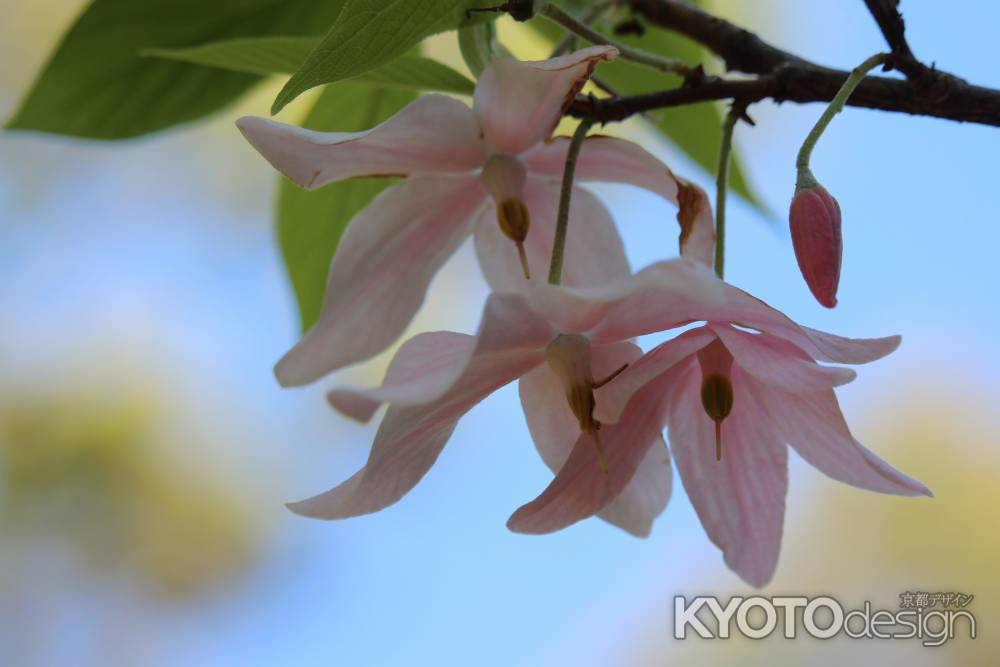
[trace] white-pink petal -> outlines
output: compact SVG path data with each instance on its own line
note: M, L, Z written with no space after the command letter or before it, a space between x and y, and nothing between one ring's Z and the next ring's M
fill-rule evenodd
M482 125L489 151L514 155L521 153L549 136L557 125L563 111L586 82L598 62L612 60L619 52L611 46L591 46L566 55L543 61L520 61L510 58L496 58L486 68L478 80L474 94L473 108Z
M804 393L782 391L751 382L751 390L759 397L761 405L782 437L811 465L832 478L859 488L878 492L907 496L934 495L925 485L897 470L863 446L853 437L845 421L835 394L832 390Z
M481 165L486 156L478 119L466 105L450 97L435 94L422 96L376 127L362 132L317 132L259 117L242 117L235 123L247 139L274 167L300 186L312 189L333 181L361 176L404 176L412 174L462 172Z
M711 264L714 250L714 226L711 207L706 193L696 185L675 176L667 166L649 152L633 142L609 136L591 135L584 140L576 165L575 178L577 182L593 181L630 184L655 192L679 207L678 220L681 228L679 243L681 255L693 258L706 264ZM557 137L528 151L523 158L531 173L547 176L557 181L561 180L570 141L568 137Z
M657 193L672 203L677 204L678 185L677 179L666 165L639 145L628 140L602 135L589 135L582 143L575 170L575 181L580 182L603 182L631 184ZM569 137L560 136L540 144L526 152L523 159L529 171L561 182L570 141Z
M453 384L438 398L419 403L391 405L381 423L366 466L340 485L322 494L288 506L297 513L321 519L339 519L378 511L396 502L419 482L436 460L459 420L467 411L493 391L528 372L544 359L544 343L552 333L545 322L538 319L517 295L493 295L488 299L483 318L484 323L476 339L475 349Z
M531 436L544 462L555 474L562 468L580 435L579 423L569 407L562 385L547 365L542 364L520 379L519 388L522 404ZM617 498L600 513L600 517L634 535L642 537L649 535L653 521L665 508L671 493L671 470L665 445L660 438L650 449L633 478ZM623 364L633 362L643 354L634 343L624 342L592 347L592 367L596 380L606 377Z
M700 327L685 332L675 338L660 344L630 364L628 368L612 381L595 392L596 403L595 416L599 421L606 423L617 422L630 399L635 393L673 367L693 355L716 339L716 335L706 327Z
M654 263L631 276L610 282L600 287L575 288L547 285L540 285L525 293L538 312L544 312L561 332L590 332L590 337L598 343L625 340L641 335L674 327L692 320L691 312L711 304L721 304L724 297L724 285L704 264L685 258Z
M322 310L317 324L278 363L275 370L279 382L285 386L307 384L336 369L372 356L385 349L399 337L423 302L428 284L439 268L471 232L473 222L486 197L476 175L412 177L382 192L350 222L332 261Z
M496 220L495 206L490 206L480 215L475 227L475 247L483 275L494 291L522 291L529 285L546 284L555 232L560 185L532 176L524 187L524 199L532 221L524 245L531 273L530 281L525 280L514 243L502 233ZM617 228L608 210L598 198L583 188L574 188L570 209L569 230L565 247L562 284L571 287L595 286L629 276L631 272Z
M785 339L793 343L815 359L834 363L853 364L867 363L882 358L897 349L901 340L898 335L872 339L851 339L801 326L779 311L757 298L727 283L725 304L701 308L693 317L718 322L732 322L758 329Z
M661 436L664 400L673 387L673 377L669 372L634 395L617 423L603 426L598 432L607 458L607 472L599 466L593 434L583 433L579 435L568 458L550 485L535 499L519 508L508 520L507 527L516 532L538 534L556 531L609 508L627 486L634 481L637 470L648 461L648 452L662 442ZM660 454L666 459L666 450L659 450ZM646 485L646 480L640 480L639 484ZM609 517L620 509L616 508Z
M491 295L485 304L478 332L475 336L446 331L421 333L406 341L394 355L381 385L374 388L340 387L328 392L327 397L332 407L350 417L363 421L368 421L381 404L408 405L421 405L435 400L452 387L473 358L532 349L542 350L556 334L547 321L534 312L522 297L515 295Z
M709 325L732 355L736 363L751 375L768 385L791 391L822 391L848 383L857 376L852 369L819 365L804 352L785 339L766 333L752 334L735 328L727 324L715 324Z
M711 541L724 552L725 563L752 586L762 587L770 581L776 568L781 542L787 483L787 448L771 427L770 421L760 414L756 399L745 381L746 375L739 367L734 367L731 378L735 393L732 412L722 425L722 459L716 461L714 424L704 411L700 397L701 371L692 359L679 389L673 394L668 415L668 439L684 486Z
M470 335L446 331L420 333L406 341L395 354L387 370L381 386L373 388L339 387L328 392L327 399L331 406L346 416L367 423L382 403L395 403L412 404L434 399L450 387L458 377L474 350L476 338Z

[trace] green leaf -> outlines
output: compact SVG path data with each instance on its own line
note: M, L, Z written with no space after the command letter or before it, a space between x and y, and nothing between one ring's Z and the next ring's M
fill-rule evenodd
M147 55L236 71L264 75L293 73L319 43L319 38L303 37L262 37L215 42L190 48L171 50L158 49L146 51ZM437 61L417 55L405 54L386 64L351 79L352 81L415 91L429 90L471 95L475 84L462 74Z
M403 55L390 62L351 79L352 82L363 82L381 86L414 91L430 90L468 95L473 95L475 84L465 76L444 64L426 57L411 55Z
M337 18L346 0L211 0L93 0L62 40L7 127L102 139L117 139L141 135L205 116L227 105L259 80L255 75L142 57L139 52L145 49L185 47L216 40L266 35L321 35Z
M457 32L460 51L464 61L471 72L478 78L489 62L493 54L495 35L495 25L491 22L480 23L480 24L462 27Z
M150 49L143 51L143 55L207 66L234 71L262 75L289 74L297 70L320 41L318 37L299 37L274 36L248 38L218 41L180 49Z
M710 102L655 111L649 114L658 130L709 173L714 175L717 170L723 118L723 113L717 104ZM682 83L679 77L658 72L627 61L620 57L616 61L600 65L598 76L622 95L638 94L675 87ZM706 51L701 46L683 37L649 26L642 37L631 36L615 38L624 43L651 52L674 57L692 63L702 63L706 57ZM740 156L734 150L731 172L731 188L761 211L767 213L758 198L751 190L745 178ZM533 20L530 24L537 32L554 42L564 33L549 21Z
M403 54L428 36L483 20L482 14L470 20L465 18L465 11L472 7L490 6L491 0L346 0L343 11L317 48L311 53L305 63L286 83L272 105L272 113L277 113L289 102L303 92L316 86L353 77L386 63Z
M330 263L343 232L352 217L393 181L385 179L353 179L332 183L314 191L306 191L283 177L280 183L277 218L279 240L287 270L297 298L303 332L317 321L321 307ZM412 92L385 89L349 82L341 82L325 88L303 124L307 128L320 131L357 131L367 129L383 121L415 98Z

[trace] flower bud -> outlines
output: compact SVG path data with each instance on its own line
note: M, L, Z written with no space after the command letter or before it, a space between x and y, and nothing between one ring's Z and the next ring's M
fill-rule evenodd
M800 270L810 290L819 303L829 309L837 305L836 295L840 277L842 253L841 213L838 201L818 183L809 187L798 188L790 206L789 220L792 243Z

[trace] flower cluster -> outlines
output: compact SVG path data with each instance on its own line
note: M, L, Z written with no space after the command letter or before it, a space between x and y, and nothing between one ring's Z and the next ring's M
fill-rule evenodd
M382 404L388 404L365 467L333 489L289 507L302 515L333 520L382 510L405 495L432 466L462 415L495 390L517 379L527 425L541 457L555 475L546 489L511 515L507 526L524 533L548 533L594 515L643 537L671 497L670 454L709 537L723 552L728 565L749 583L761 587L773 576L779 551L787 486L787 446L832 478L865 489L903 495L930 494L926 487L888 465L853 439L841 413L833 388L853 380L855 371L834 364L868 363L895 350L899 337L852 340L800 326L767 304L716 277L708 266L714 250L713 218L706 194L636 144L602 135L585 138L576 163L576 181L623 182L650 190L678 207L680 257L631 272L610 213L594 195L574 184L561 285L540 279L553 249L561 181L570 141L550 137L566 107L600 62L615 58L614 47L596 46L538 63L495 58L478 79L472 107L440 94L421 97L381 125L360 133L317 133L254 117L237 122L247 139L280 171L306 189L357 176L402 176L351 221L335 254L320 320L275 367L282 385L301 385L380 352L396 341L420 306L431 277L467 236L472 235L482 271L491 288L477 333L425 332L401 344L379 388L336 388L327 395L331 405L345 415L367 422ZM682 333L645 353L633 342L637 336L683 327ZM809 285L831 298L837 282L825 268ZM820 217L803 203L801 217Z

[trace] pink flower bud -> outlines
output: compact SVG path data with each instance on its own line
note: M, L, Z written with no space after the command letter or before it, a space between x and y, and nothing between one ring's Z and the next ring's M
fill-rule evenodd
M842 254L841 211L837 201L824 187L817 185L797 190L791 204L789 216L791 237L799 268L810 290L819 303L829 309L837 305L836 295L840 277Z

